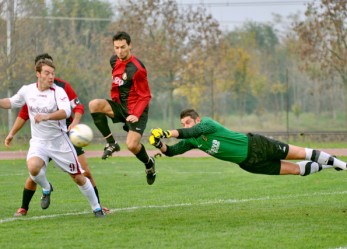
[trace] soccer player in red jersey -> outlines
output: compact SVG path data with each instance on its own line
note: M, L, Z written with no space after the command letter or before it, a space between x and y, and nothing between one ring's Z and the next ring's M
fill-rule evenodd
M112 74L112 83L110 93L111 100L107 99L95 99L89 102L89 109L95 124L107 142L102 157L103 160L109 157L115 152L120 150L120 146L115 139L108 125L107 117L111 119L114 123L124 123L123 129L128 132L126 142L128 149L145 165L147 182L150 185L154 183L156 175L155 166L155 162L153 157L149 157L143 144L141 144L141 139L147 123L148 117L149 103L151 99L151 95L147 77L147 72L145 67L141 61L134 56L131 52L132 45L130 35L125 32L119 32L113 36L114 51L116 55L110 58L110 62L113 69Z

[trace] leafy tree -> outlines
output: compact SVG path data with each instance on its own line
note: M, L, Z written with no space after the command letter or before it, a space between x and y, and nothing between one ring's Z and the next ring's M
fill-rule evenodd
M207 53L206 48L218 41L218 37L220 33L217 22L210 15L206 14L206 10L201 7L196 9L190 8L184 11L180 9L175 1L154 0L148 1L141 1L129 0L118 6L118 18L113 27L114 30L125 30L131 34L133 41L134 54L138 56L144 63L147 67L149 80L154 98L152 103L156 103L156 100L159 100L161 95L165 95L166 101L157 102L161 109L163 114L168 113L169 125L174 127L174 97L173 95L174 91L181 82L180 79L186 67L187 59L196 47L205 48L203 53Z
M299 55L302 62L301 68L311 79L315 83L311 89L317 89L314 93L317 97L314 101L315 105L314 109L318 116L324 110L328 108L330 110L329 113L336 117L336 113L343 104L347 93L347 25L346 21L347 17L347 1L322 0L320 1L315 0L308 4L305 14L306 18L304 21L295 23L294 29L297 41L294 48ZM325 103L319 98L322 94L324 89L324 97L332 95L336 97ZM344 95L339 98L339 94L340 83L341 81L344 86ZM347 118L347 110L345 107L345 118ZM339 104L335 105L338 98L339 100ZM341 80L340 81L334 76L338 76Z
M325 0L318 1L316 0L308 4L307 11L305 12L306 20L296 24L295 28L299 41L299 51L305 63L305 68L309 69L313 62L313 66L320 65L320 70L328 74L336 73L340 76L346 87L347 87L347 25L346 21L347 17L347 1Z

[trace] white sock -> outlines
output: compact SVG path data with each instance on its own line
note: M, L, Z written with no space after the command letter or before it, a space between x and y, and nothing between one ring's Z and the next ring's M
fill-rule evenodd
M84 196L85 195L89 202L91 206L93 211L98 208L101 208L100 203L99 205L98 200L93 187L89 179L87 177L86 179L86 183L82 186L77 185Z
M45 192L49 192L51 189L49 182L45 174L45 170L42 168L37 176L33 176L30 174L31 179L39 185L41 186L43 191Z
M298 166L299 164L300 171L300 175L304 176L318 172L323 169L323 167L322 165L315 162L309 161L303 161L301 162L297 162Z
M307 148L305 148L306 154L306 160L310 160L318 163L324 165L330 165L343 169L347 169L347 167L346 162L340 160L325 152L318 150L311 149Z

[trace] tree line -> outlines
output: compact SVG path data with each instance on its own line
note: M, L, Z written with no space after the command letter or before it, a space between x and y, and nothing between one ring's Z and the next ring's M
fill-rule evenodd
M345 98L347 91L347 49L346 22L347 16L346 1L322 0L314 0L308 4L304 21L294 15L288 19L279 16L271 23L246 22L240 27L230 31L222 31L218 22L211 16L203 5L180 8L176 1L154 0L147 1L137 0L118 1L113 5L110 1L92 0L46 0L8 0L0 3L0 83L2 97L15 92L24 84L34 82L34 57L40 53L47 52L54 57L57 76L70 82L85 105L93 98L108 98L111 81L111 70L109 59L113 52L112 35L121 30L128 32L132 36L133 52L146 66L153 97L151 104L151 118L166 120L172 128L180 110L187 107L195 108L205 115L211 116L222 122L231 114L241 117L254 113L260 120L265 113L272 113L275 117L290 112L299 118L302 113L312 113L318 116L325 112L332 119L336 119L342 112L346 118ZM3 110L0 114L0 121L4 128L10 116ZM285 21L291 23L278 31L277 26Z

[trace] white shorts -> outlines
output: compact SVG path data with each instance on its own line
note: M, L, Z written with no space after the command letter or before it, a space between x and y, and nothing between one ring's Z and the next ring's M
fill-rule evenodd
M39 157L45 162L45 166L47 166L50 158L54 161L56 165L64 171L70 174L79 174L84 172L79 163L78 160L76 151L67 134L64 134L59 137L53 140L44 140L30 139L30 147L27 156L27 160L32 157Z

